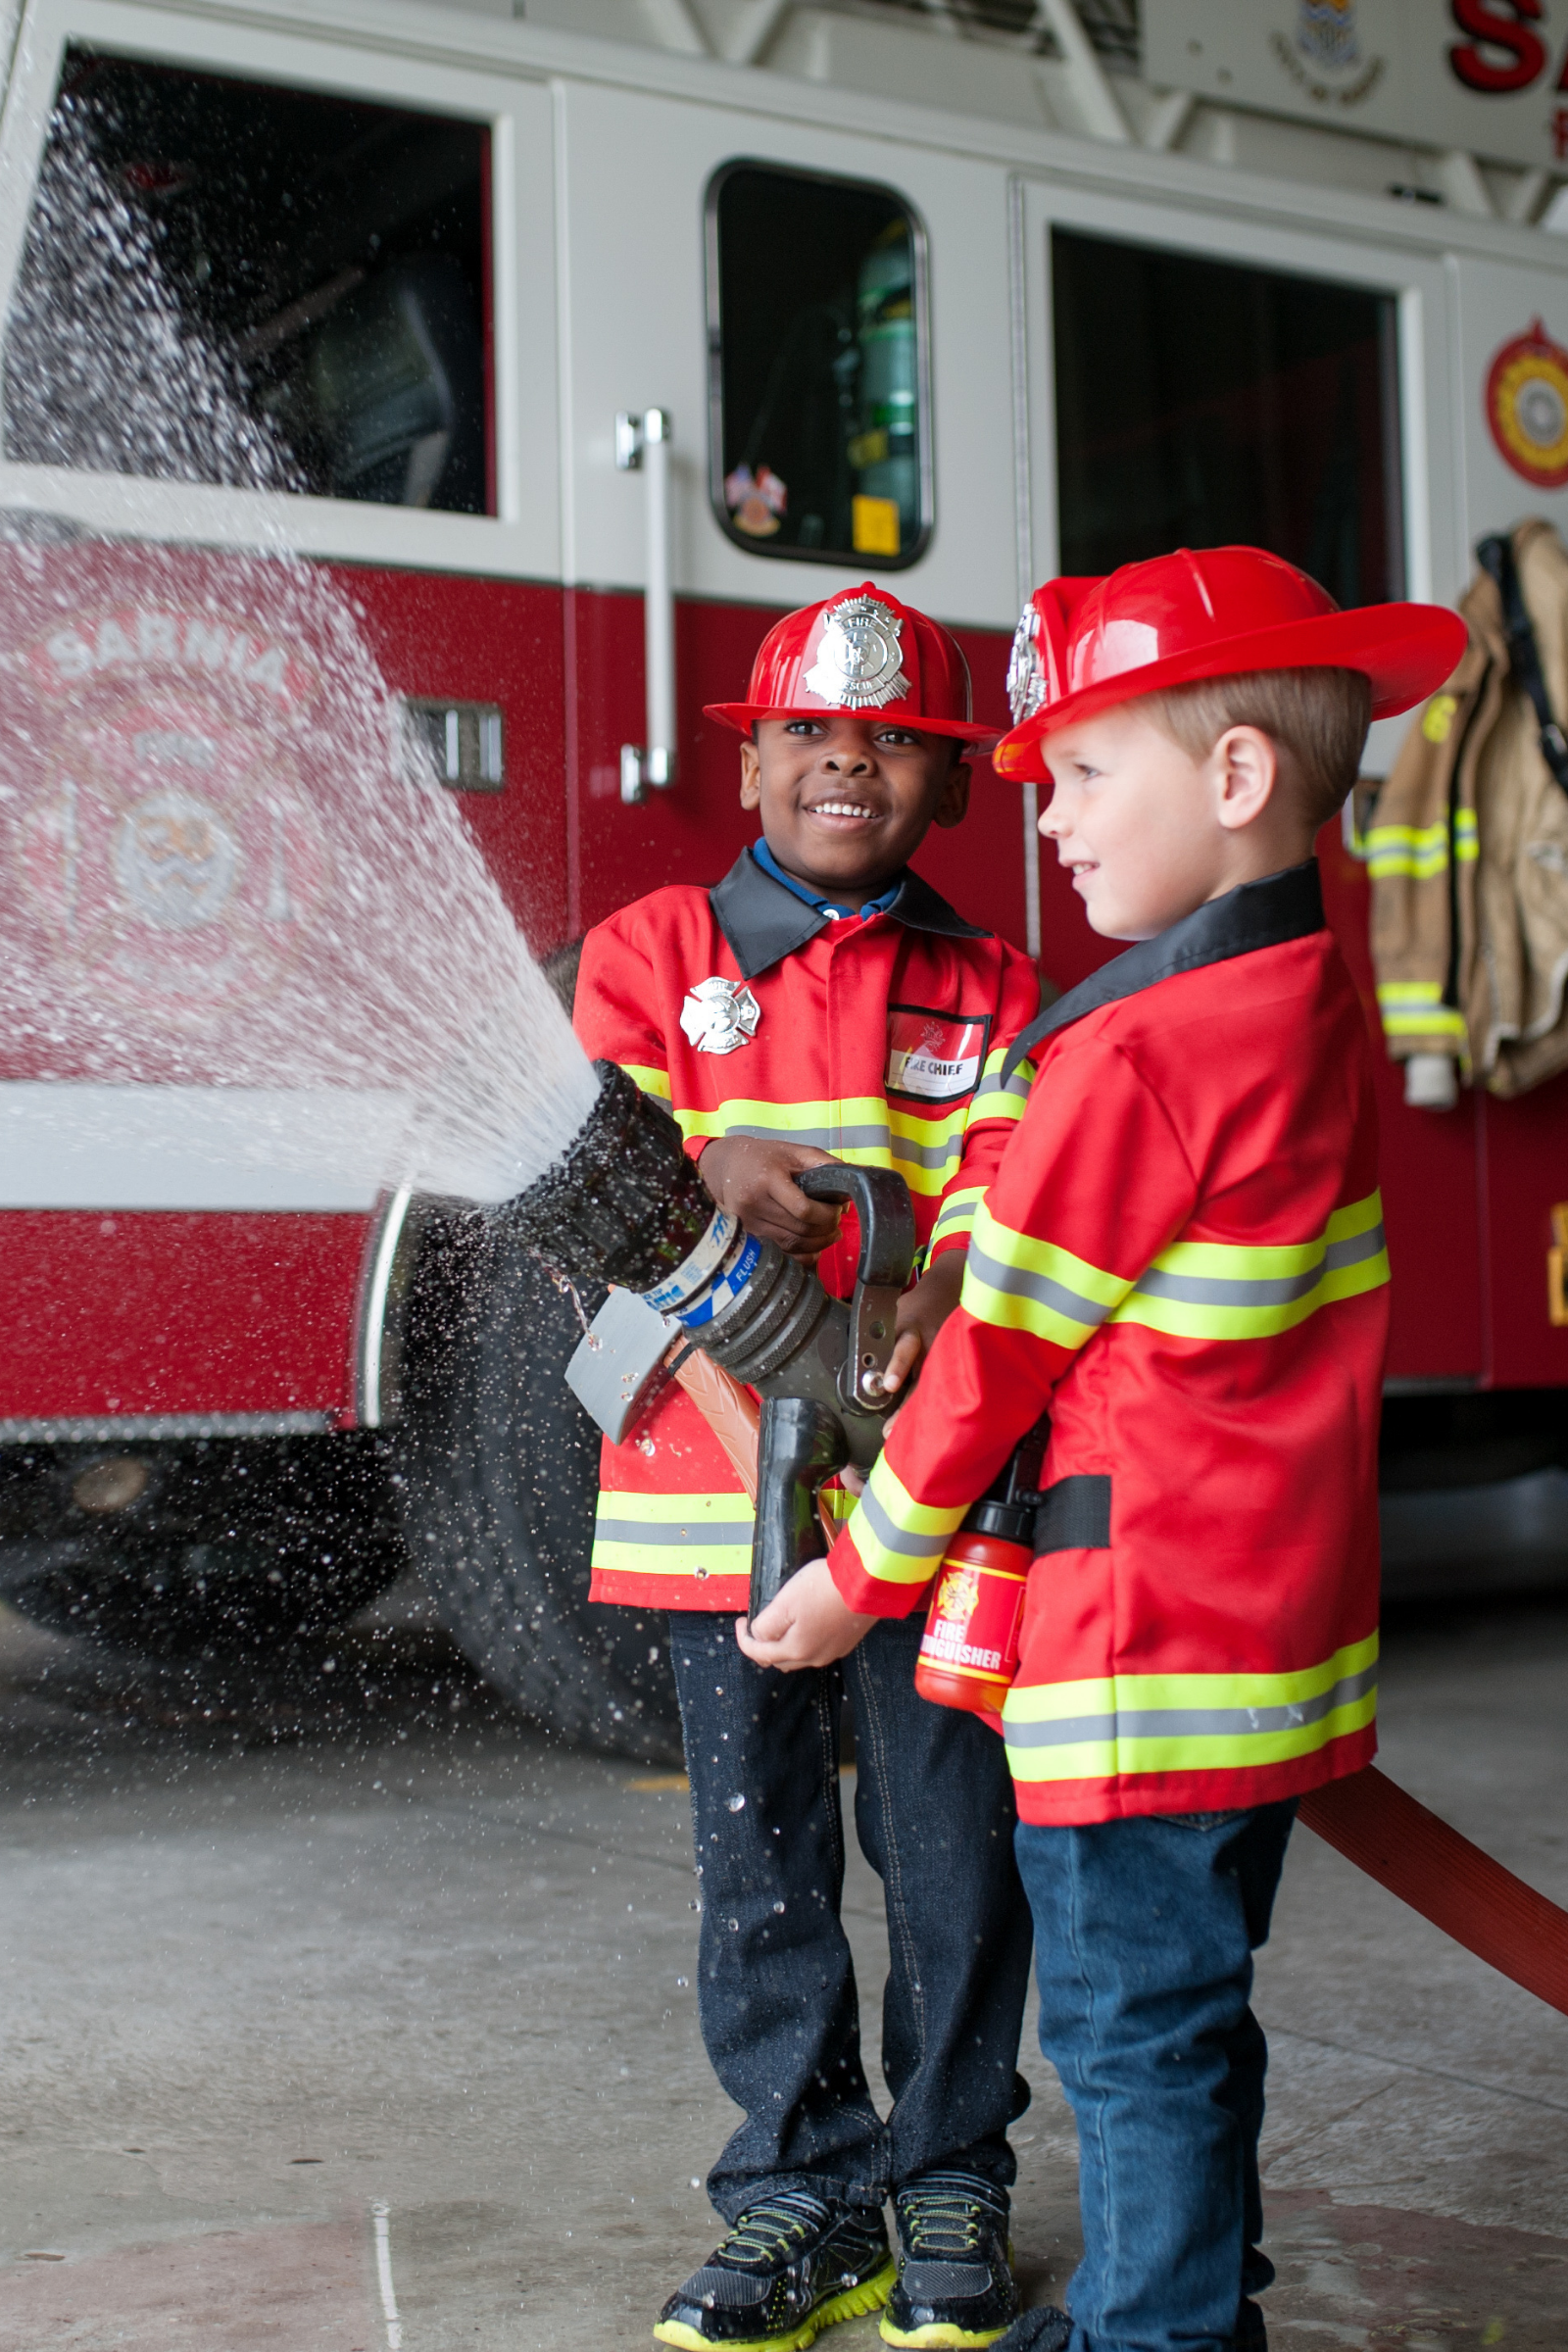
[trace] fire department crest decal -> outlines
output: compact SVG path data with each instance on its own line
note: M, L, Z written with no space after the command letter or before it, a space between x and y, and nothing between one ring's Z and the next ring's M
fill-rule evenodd
M1298 0L1296 46L1310 63L1329 70L1345 70L1358 64L1360 55L1354 0Z
M240 858L240 846L234 829L218 808L177 785L146 794L121 816L114 829L112 858L115 874L126 902L142 920L158 930L183 932L220 920L231 898Z
M1489 427L1499 454L1515 472L1538 488L1558 489L1568 483L1568 351L1550 339L1541 318L1535 319L1528 332L1505 343L1494 356L1487 379L1485 404Z
M749 1043L758 1031L761 1011L749 986L714 975L696 984L686 995L680 1014L681 1029L695 1050L725 1054Z
M1381 55L1367 57L1358 24L1358 0L1297 0L1295 38L1277 26L1268 37L1273 54L1299 91L1319 106L1352 108L1368 97L1383 78L1387 60Z
M902 622L889 607L873 596L857 596L834 607L826 617L814 662L803 681L808 690L828 705L847 710L879 709L911 691L902 664Z
M56 737L42 791L21 817L18 835L22 876L29 901L50 926L57 970L90 992L104 992L167 1029L204 1028L238 1004L271 994L298 956L328 883L327 843L288 752L265 731L239 722L213 698L187 693L176 697L121 696L67 719Z
M1019 725L1038 711L1047 697L1047 678L1040 644L1040 618L1032 603L1025 607L1013 638L1006 679L1007 696L1014 726Z

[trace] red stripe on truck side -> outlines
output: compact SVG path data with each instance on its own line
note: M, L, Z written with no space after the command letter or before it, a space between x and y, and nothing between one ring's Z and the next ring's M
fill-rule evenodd
M0 1420L128 1414L350 1411L356 1298L368 1218L349 1214L18 1210L0 1212Z

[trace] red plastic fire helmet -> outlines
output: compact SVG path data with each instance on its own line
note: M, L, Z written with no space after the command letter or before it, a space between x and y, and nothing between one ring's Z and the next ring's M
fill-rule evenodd
M1328 666L1360 670L1371 682L1374 719L1407 710L1444 683L1464 652L1467 628L1457 613L1438 606L1398 603L1342 611L1309 576L1272 554L1246 546L1186 551L1127 565L1102 578L1056 578L1034 592L1015 636L1007 688L1016 724L995 749L992 761L1000 775L1047 781L1042 740L1069 722L1148 693L1193 681L1250 671Z
M977 747L989 747L1001 731L973 721L969 671L961 650L949 630L868 581L785 616L767 633L755 659L746 701L706 706L706 714L748 734L759 719L810 716L834 711L873 720L898 721L925 733L958 738Z

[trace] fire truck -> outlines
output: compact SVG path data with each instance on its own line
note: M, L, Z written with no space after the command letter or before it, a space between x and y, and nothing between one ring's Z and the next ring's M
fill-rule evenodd
M1458 594L1477 539L1533 513L1568 524L1568 378L1548 359L1568 330L1565 0L1386 10L1352 0L9 0L0 9L0 274L9 288L0 407L0 886L12 984L0 1049L0 1598L41 1623L156 1656L271 1656L341 1624L414 1561L441 1622L497 1686L563 1735L646 1757L675 1752L662 1624L585 1603L597 1445L561 1379L578 1316L539 1269L488 1255L462 1212L329 1167L271 1165L247 1145L247 1119L290 1116L288 1082L261 1089L247 1037L282 1035L354 926L328 662L304 599L264 611L257 550L313 567L416 729L515 923L569 996L572 942L627 899L671 880L716 881L747 839L731 746L700 711L736 692L777 613L867 577L888 582L958 633L982 716L1005 724L1007 647L1028 587L1186 544L1258 541L1305 566L1345 604ZM1568 1091L1422 1107L1380 1053L1394 1320L1385 1437L1388 1580L1548 1576L1568 1567L1568 1330L1547 1311L1552 1212L1568 1196ZM1036 796L980 768L969 819L917 861L943 890L1070 986L1108 955L1036 836ZM1364 866L1337 828L1319 844L1329 909L1375 1024ZM1496 357L1515 343L1548 356L1499 413ZM220 416L189 372L198 349L219 372ZM1386 773L1398 724L1374 730L1367 772ZM103 1022L136 1052L106 1062Z

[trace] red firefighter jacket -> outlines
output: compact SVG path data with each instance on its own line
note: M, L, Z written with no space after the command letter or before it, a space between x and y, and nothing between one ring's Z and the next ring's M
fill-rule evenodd
M1254 1806L1360 1769L1373 1756L1379 1576L1375 1460L1389 1292L1377 1178L1369 1041L1349 977L1324 923L1315 863L1232 892L1119 958L1060 1001L1021 1042L1052 1032L1027 1107L977 1217L961 1298L830 1557L838 1588L854 1609L897 1616L918 1608L952 1532L1046 1407L1052 1422L1016 1678L1003 1714L1021 1816L1040 1824Z
M674 1111L694 1158L713 1137L743 1134L816 1146L853 1163L897 1169L909 1184L919 1242L933 1254L965 1246L984 1193L1028 1095L1029 1066L1004 1079L1003 1058L1039 1005L1035 966L1018 950L963 921L929 885L907 874L887 911L834 920L768 876L746 852L714 890L674 884L638 901L587 934L577 981L574 1025L588 1053L613 1060ZM591 1598L661 1608L745 1610L749 1587L753 1510L726 1457L696 1405L672 1386L622 1445L604 1444ZM850 1213L817 1267L826 1286L840 1297L852 1287L858 1242Z

